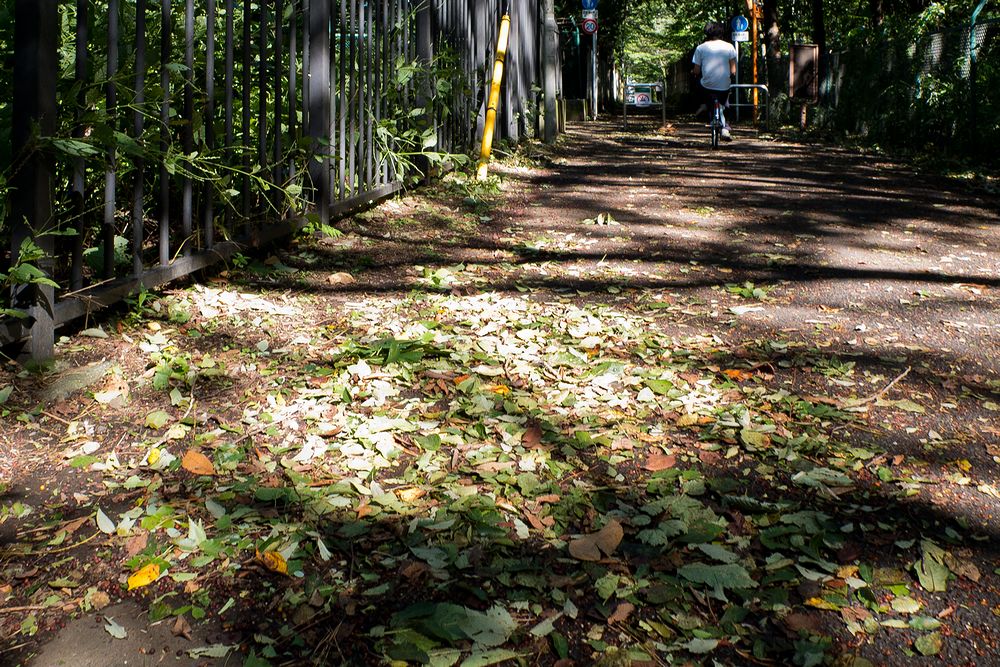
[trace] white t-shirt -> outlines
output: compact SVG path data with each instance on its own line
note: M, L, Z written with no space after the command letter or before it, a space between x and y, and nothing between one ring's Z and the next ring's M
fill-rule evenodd
M696 48L692 61L694 65L700 66L702 72L701 85L707 89L721 91L730 89L730 68L729 61L737 59L736 49L732 44L720 39L703 42Z

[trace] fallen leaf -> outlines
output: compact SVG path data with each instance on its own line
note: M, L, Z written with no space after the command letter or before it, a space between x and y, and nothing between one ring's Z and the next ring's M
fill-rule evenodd
M125 547L126 553L129 557L133 557L145 549L148 542L148 533L143 532L132 536L126 542Z
M146 586L155 581L159 576L161 571L159 565L155 563L151 563L133 574L128 579L128 590L130 591L134 589Z
M267 569L273 572L286 575L288 574L287 562L281 554L275 551L268 551L262 552L256 551L256 560Z
M928 656L935 655L939 653L943 645L943 636L938 632L934 632L918 637L914 643L914 646L921 655Z
M189 449L182 458L181 465L185 470L197 475L202 475L211 476L216 474L214 466L209 458L195 449Z
M424 496L427 492L423 489L415 487L404 489L402 489L397 492L401 500L408 503L412 503Z
M629 618L636 608L635 605L628 602L620 602L617 606L614 612L607 619L608 624L611 624L623 622Z
M115 621L112 617L105 617L106 624L105 624L104 629L113 637L117 639L125 639L128 635L126 629Z
M602 552L608 557L616 550L624 535L623 529L617 520L611 519L601 530L596 533L585 536L570 542L569 547L570 554L576 559L591 562L600 560Z
M328 277L327 282L332 285L344 285L353 284L357 281L352 275L342 272L339 272L332 274Z
M176 637L182 637L190 641L192 639L191 632L191 626L185 618L184 616L178 616L175 621L171 629L172 635Z
M673 468L676 463L676 456L656 453L650 456L642 467L646 470L653 472L661 471L666 469Z

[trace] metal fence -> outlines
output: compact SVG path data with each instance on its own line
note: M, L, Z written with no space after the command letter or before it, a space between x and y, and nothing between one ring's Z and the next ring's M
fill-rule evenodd
M33 357L50 357L56 327L143 287L162 284L234 255L247 246L279 238L310 221L320 224L400 191L413 164L407 155L420 150L428 136L437 137L434 150L467 153L482 130L495 38L505 6L496 0L13 0L14 16L0 15L0 41L8 50L0 76L13 87L13 108L0 102L0 115L9 114L11 131L10 184L10 232L0 232L0 273L18 271L9 304L29 317L0 319L0 344L30 338ZM520 0L511 7L512 35L497 138L517 140L536 131L541 42L539 0Z

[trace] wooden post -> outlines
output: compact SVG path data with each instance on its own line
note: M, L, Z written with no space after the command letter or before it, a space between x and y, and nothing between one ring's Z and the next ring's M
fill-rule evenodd
M52 204L53 197L53 168L51 157L38 150L36 138L52 136L56 129L57 101L56 97L58 20L57 0L15 0L15 51L12 130L12 148L18 166L15 170L13 201L14 219L12 257L16 262L23 240L32 239L46 255L35 264L49 275L54 265L54 236L45 233L54 228ZM54 290L51 286L34 285L16 288L14 306L26 308L32 321L29 352L33 361L40 362L50 360L54 354Z
M546 143L553 143L556 139L558 128L557 103L557 79L559 39L554 10L554 0L544 0L544 39L543 44L544 74L545 118L545 128L544 139Z

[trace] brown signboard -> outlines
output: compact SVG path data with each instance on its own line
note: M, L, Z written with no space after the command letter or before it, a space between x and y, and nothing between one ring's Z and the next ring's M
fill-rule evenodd
M819 50L818 45L812 44L791 45L789 64L789 85L790 97L803 102L817 102L819 95Z

